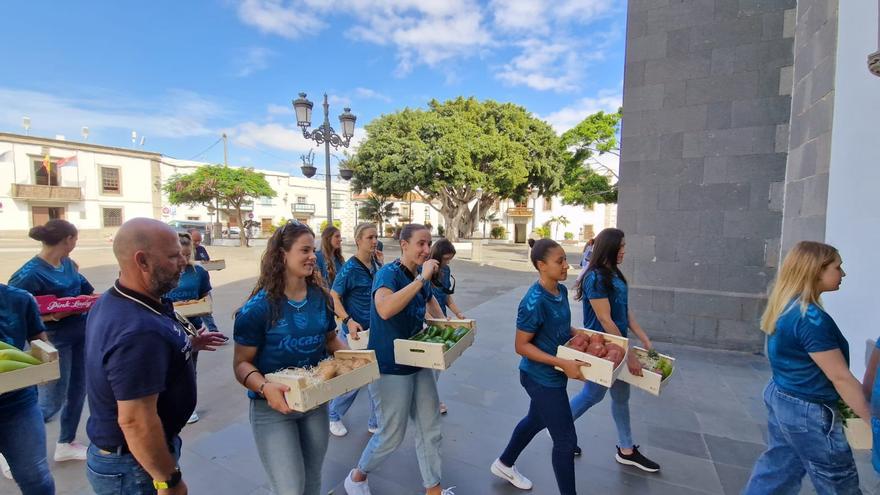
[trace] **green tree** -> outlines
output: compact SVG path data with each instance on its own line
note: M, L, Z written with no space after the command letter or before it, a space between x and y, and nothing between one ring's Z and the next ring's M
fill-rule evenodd
M374 194L370 194L359 210L360 216L378 225L378 231L383 233L383 226L384 222L388 221L393 217L397 215L397 209L393 202L388 201L387 197Z
M319 234L325 230L327 228L328 224L327 220L323 220L320 225ZM342 224L340 220L335 220L334 219L333 224L337 229L340 229Z
M523 199L533 187L542 194L558 192L562 186L565 156L558 137L547 123L536 118L524 108L513 104L459 97L445 102L432 100L426 109L406 109L377 118L366 126L367 136L349 165L354 171L354 186L356 190L369 189L377 194L402 197L413 189L425 197L431 206L443 216L449 238L455 240L463 233L472 232L476 219L478 188L484 189L479 201L479 211L487 211L496 199Z
M555 226L554 230L554 234L553 238L558 238L558 230L560 225L564 227L570 224L570 220L563 215L555 216L550 218L547 222L548 227L551 225Z
M622 110L612 113L598 112L588 116L575 127L562 134L560 142L568 158L565 167L565 184L561 191L564 203L591 207L596 203L617 203L617 174L602 164L597 158L606 153L619 156L618 136L622 114Z
M276 193L265 179L263 175L249 168L236 168L219 165L206 165L189 174L176 174L169 178L163 188L168 195L170 204L209 205L215 201L226 206L235 212L239 225L245 226L242 206L257 197L275 197ZM246 228L242 228L239 236L241 246L247 245Z

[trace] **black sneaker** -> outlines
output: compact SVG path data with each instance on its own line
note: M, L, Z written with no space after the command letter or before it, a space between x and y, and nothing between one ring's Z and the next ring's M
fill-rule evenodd
M576 446L574 450L574 456L577 457L582 455L582 451L580 447L578 446Z
M620 448L617 446L616 461L621 464L634 466L644 471L653 473L660 470L660 466L656 463L647 458L640 453L638 449L639 446L633 446L633 450L632 454L626 455L622 454Z

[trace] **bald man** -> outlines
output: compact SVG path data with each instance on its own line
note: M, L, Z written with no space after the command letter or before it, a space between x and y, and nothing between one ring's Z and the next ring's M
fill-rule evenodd
M193 350L213 350L220 342L210 333L198 334L185 318L176 316L171 303L161 297L176 287L187 260L182 255L177 233L169 226L153 219L135 218L122 225L115 236L113 250L119 264L120 274L113 287L104 293L91 310L86 324L86 379L90 413L86 429L92 445L88 448L87 477L97 495L176 495L188 493L178 466L181 444L179 434L194 409L196 401L196 385L192 355Z

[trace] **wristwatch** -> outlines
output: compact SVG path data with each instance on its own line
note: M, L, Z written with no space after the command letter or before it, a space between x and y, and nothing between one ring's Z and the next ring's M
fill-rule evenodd
M350 315L346 317L342 320L343 325L344 324L349 324L347 323L351 320L351 316Z
M426 280L422 274L420 273L416 276L415 281L423 282Z
M161 490L173 488L177 486L180 482L182 478L182 474L179 467L175 467L175 470L171 476L169 480L163 481L153 480L153 485L156 490Z

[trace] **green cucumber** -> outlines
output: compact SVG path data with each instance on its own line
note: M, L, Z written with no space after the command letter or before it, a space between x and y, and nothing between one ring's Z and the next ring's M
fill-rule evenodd
M458 341L468 333L470 329L466 327L459 327L459 328L455 330L453 334L453 338L456 342Z
M454 328L452 327L446 327L443 331L441 335L441 336L444 341L449 340L452 338L454 332Z

